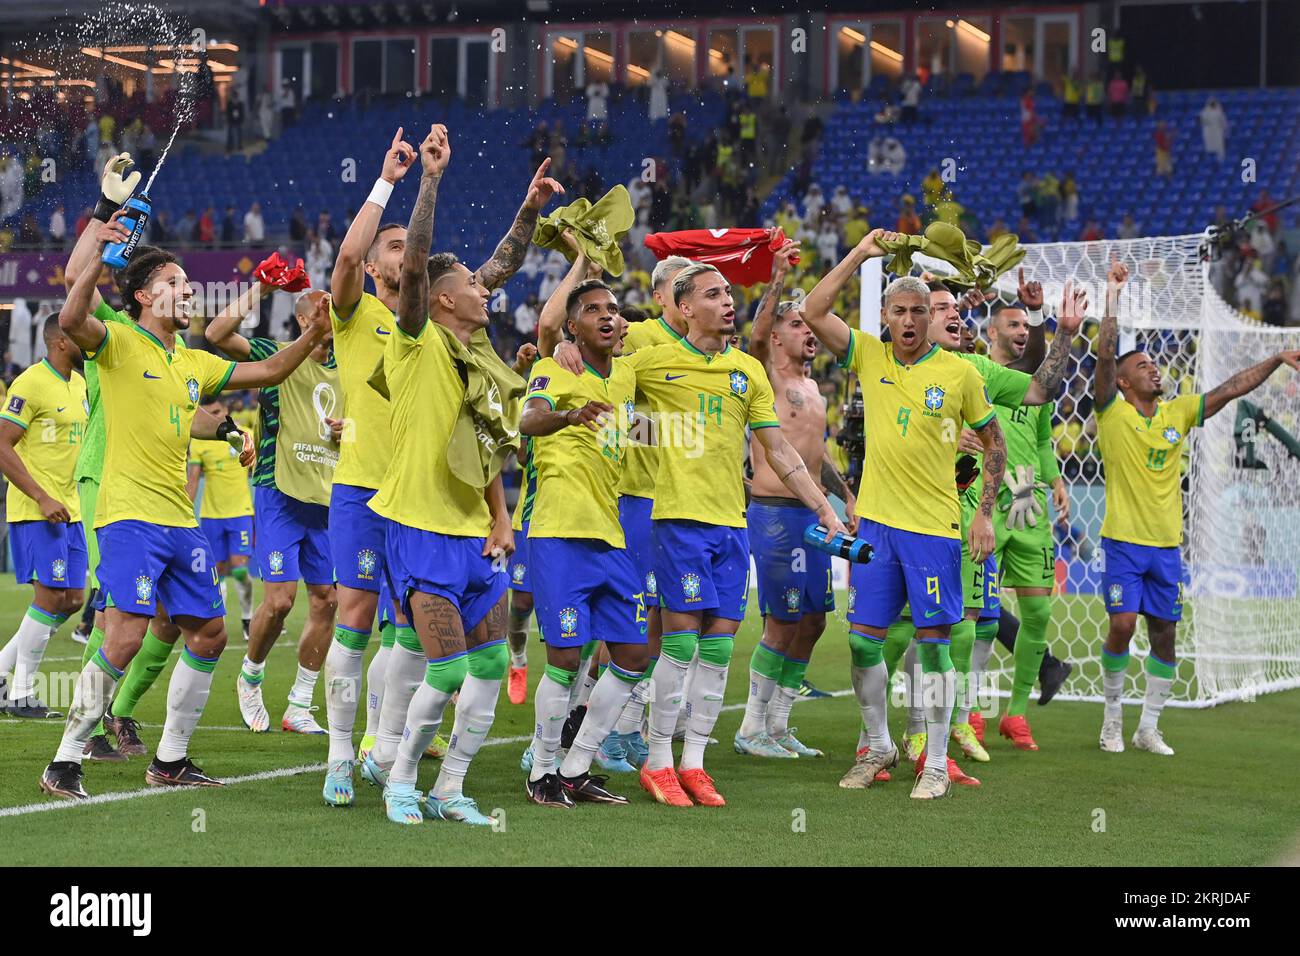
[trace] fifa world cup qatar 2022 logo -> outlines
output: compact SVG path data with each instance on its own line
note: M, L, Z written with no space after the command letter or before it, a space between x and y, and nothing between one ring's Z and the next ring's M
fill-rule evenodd
M325 419L330 418L337 403L337 396L333 387L327 382L320 382L315 386L312 396L313 407L317 417L318 429L318 436L323 441L331 441L333 437L331 428Z

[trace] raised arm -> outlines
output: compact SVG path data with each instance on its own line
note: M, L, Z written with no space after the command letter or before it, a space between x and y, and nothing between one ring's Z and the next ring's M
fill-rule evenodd
M770 337L775 318L777 308L784 294L787 276L791 265L790 258L799 252L799 243L788 239L774 254L771 278L759 302L755 315L749 343L749 353L766 366L770 355Z
M237 331L242 320L262 299L273 291L273 287L255 281L213 319L205 328L204 335L208 342L235 360L244 361L251 356L251 347L248 339Z
M94 302L101 301L95 287L99 271L94 268L84 268L70 287L59 316L60 327L83 352L93 352L103 344L107 331L104 324L91 314L97 306ZM108 222L95 222L87 226L83 236L93 233L90 255L97 261L107 241L125 241L130 238L127 230L118 221L122 214L120 210L112 214Z
M33 478L16 450L16 445L26 433L24 428L10 420L0 420L0 471L15 489L36 502L45 520L53 523L70 521L70 514L65 505L48 494Z
M1108 270L1106 303L1098 335L1096 364L1094 370L1094 406L1097 412L1107 407L1115 397L1117 389L1116 385L1118 337L1118 307L1121 290L1128 277L1128 268L1115 259Z
M1003 480L1006 462L1006 448L1004 436L996 417L991 417L988 422L976 430L983 448L983 486L977 512L972 521L969 533L968 547L971 558L976 564L982 563L995 548L995 538L991 520L995 501Z
M832 307L842 288L858 271L863 262L872 257L883 257L887 252L876 243L877 239L888 240L897 238L897 234L879 228L868 233L852 251L823 278L803 300L802 313L805 321L817 337L837 359L843 359L849 350L850 330L846 323L832 313Z
M1203 418L1207 419L1221 410L1232 400L1248 393L1263 383L1278 367L1285 364L1296 370L1300 370L1300 350L1289 350L1280 352L1261 362L1237 373L1205 394Z
M223 390L235 390L266 387L280 384L304 361L315 347L327 337L331 327L329 314L331 300L327 294L321 293L317 297L309 317L308 325L294 342L265 359L254 362L240 362L236 364Z
M488 289L494 289L505 283L521 266L532 238L539 212L554 195L564 193L563 187L556 180L545 176L551 162L548 157L538 168L530 184L524 201L506 235L502 238L489 260L477 269L478 280Z
M552 356L557 346L563 341L563 326L565 319L565 304L570 293L587 277L589 262L570 230L566 229L562 234L564 241L576 254L570 269L560 284L545 303L540 315L537 330L539 352L544 359Z
M330 292L339 315L350 315L360 298L364 288L364 261L377 232L385 208L394 186L405 174L415 158L415 150L402 139L403 129L399 127L384 158L381 172L367 200L355 216L340 245L331 277Z
M1082 286L1074 289L1072 280L1067 280L1064 290L1062 306L1057 318L1057 329L1047 355L1033 373L1032 380L1023 401L1024 405L1041 405L1055 400L1067 367L1073 338L1080 328L1088 307L1086 290Z
M752 435L763 445L769 463L777 475L790 492L817 515L819 522L829 530L825 540L829 540L838 532L849 533L808 471L803 459L784 437L779 427L762 427L753 429Z
M1028 317L1028 336L1025 349L1020 357L1011 363L1008 367L1031 373L1038 369L1044 360L1047 351L1045 322L1042 311L1044 297L1041 285L1038 281L1026 281L1023 266L1018 270L1018 299L1025 307Z
M64 270L65 289L70 289L78 277L88 270L93 271L97 280L101 270L100 257L103 245L97 246L97 228L100 223L108 222L112 216L130 196L141 175L138 171L125 175L132 166L131 156L124 152L112 157L104 168L101 179L101 194L93 213L92 221L77 239ZM89 311L96 309L103 300L93 284Z
M419 154L423 171L418 195L410 217L401 268L397 318L402 330L412 335L418 334L428 318L429 292L427 261L432 240L438 186L450 158L450 148L446 128L439 124L434 124L420 147Z

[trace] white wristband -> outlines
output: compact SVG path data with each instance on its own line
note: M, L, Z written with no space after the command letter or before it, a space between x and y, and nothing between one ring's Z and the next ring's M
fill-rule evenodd
M376 180L368 197L367 201L378 205L381 209L385 208L395 185L381 178Z
M1045 322L1044 312L1040 309L1027 309L1027 324L1032 327L1040 326Z

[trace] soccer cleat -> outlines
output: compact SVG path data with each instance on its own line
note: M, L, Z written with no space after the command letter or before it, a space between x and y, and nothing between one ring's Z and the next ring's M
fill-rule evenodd
M411 784L394 784L384 790L383 796L385 805L385 812L388 820L397 824L410 825L422 824L424 817L421 808L421 793Z
M638 769L629 762L620 737L615 733L611 732L601 744L594 756L594 761L601 769L611 773L633 773Z
M375 735L369 734L364 735L357 748L357 759L363 762L365 758L373 748L376 740Z
M513 667L509 668L507 691L509 703L516 705L521 705L525 703L527 698L527 667Z
M1033 738L1026 718L1022 715L1013 716L1009 715L1001 719L998 726L999 734L1011 741L1014 747L1019 750L1032 751L1037 751L1039 748Z
M462 795L441 799L430 793L423 804L425 815L432 819L438 819L478 826L495 826L494 819L481 813L475 801L471 798Z
M148 754L148 749L143 743L138 733L139 725L137 721L130 717L117 717L110 714L103 717L103 723L107 731L113 734L117 741L117 751L125 757L144 755Z
M639 781L642 787L659 803L675 807L692 807L694 803L682 788L681 783L674 768L668 767L653 770L643 766L640 772Z
M643 766L648 757L648 746L641 732L637 731L617 735L624 747L627 762L637 769Z
M156 756L146 770L145 777L147 785L159 787L186 787L191 786L214 787L225 787L221 781L204 773L188 756L176 761L162 762Z
M566 751L571 747L579 732L587 710L586 705L579 705L570 712L564 723L561 733L560 747Z
M530 780L526 781L525 793L530 801L540 806L572 809L575 805L566 791L561 787L558 777L555 773L545 775L536 781Z
M1050 668L1046 674L1040 674L1040 695L1037 702L1039 706L1043 706L1051 701L1069 676L1073 669L1073 665L1069 661L1056 660L1054 666Z
M236 685L239 709L243 723L254 733L263 733L269 730L270 719L262 698L261 684L250 684L241 670L236 679Z
M678 776L683 790L698 804L703 806L720 807L727 805L724 799L717 790L712 779L702 767L688 770L678 770Z
M47 794L65 799L86 799L89 795L85 790L83 784L83 772L80 764L70 761L56 761L49 764L44 770L39 782L40 790Z
M446 738L439 734L435 733L430 743L425 750L425 755L433 759L442 759L446 754L449 747L449 743Z
M8 706L8 678L0 673L0 713Z
M360 772L362 777L371 785L384 790L388 785L389 770L382 767L375 761L372 755L368 753L364 760L360 760Z
M801 742L795 735L796 728L788 728L784 734L777 738L773 738L780 747L802 758L813 758L825 756L821 750L809 747Z
M983 746L985 745L985 722L982 714L978 711L972 710L969 716L969 722L979 743Z
M312 714L318 708L312 707L308 708L290 704L283 715L281 727L282 731L312 735L323 735L327 732L318 723Z
M737 753L759 757L783 759L797 758L798 754L781 746L764 730L747 737L742 736L738 730L733 740L734 749Z
M521 756L520 763L520 769L526 773L530 773L533 765L534 755L531 741Z
M948 757L947 762L947 776L952 783L963 786L976 787L981 786L981 781L976 777L966 774L952 757ZM918 776L924 772L926 767L926 754L923 752L914 767L914 772Z
M905 734L903 739L904 745L904 754L907 760L916 762L925 749L927 736L926 732Z
M926 769L917 776L911 795L912 799L936 799L948 796L951 788L951 782L948 776L940 770Z
M879 779L878 774L897 765L899 760L899 750L893 746L889 752L876 752L866 748L858 752L854 764L839 782L839 787L847 789L863 789L868 788Z
M585 773L573 778L567 778L557 773L556 777L562 790L573 803L588 802L622 805L627 805L629 801L626 797L609 792L604 785L608 779L604 776Z
M339 807L351 806L355 798L352 775L353 764L351 760L343 759L329 762L322 794L325 801L328 805Z
M1157 728L1143 728L1139 727L1132 739L1133 746L1137 749L1164 756L1171 756L1175 754L1174 750L1165 743L1161 731Z
M7 716L26 719L48 719L61 718L64 714L52 710L33 694L28 696L9 700L5 707L4 712Z
M88 740L83 749L83 755L84 759L108 762L122 762L127 760L127 756L116 749L104 734L98 734L93 736Z
M978 762L988 762L990 758L988 753L976 737L973 729L969 723L953 724L951 735L952 739L958 743L961 750L968 757Z
M802 681L796 692L798 696L809 699L827 698L832 695L817 688L813 685L805 678Z
M250 619L244 618L242 621L242 633L244 641L247 642L250 640Z
M1116 753L1122 753L1124 749L1122 719L1106 719L1103 723L1100 736L1100 747L1103 752Z
M84 645L88 643L91 631L89 627L82 628L79 624L70 635L75 644Z

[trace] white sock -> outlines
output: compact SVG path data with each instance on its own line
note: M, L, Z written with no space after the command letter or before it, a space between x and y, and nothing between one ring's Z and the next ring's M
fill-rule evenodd
M19 633L15 633L0 651L0 677L12 673L15 668L19 644Z
M578 735L569 749L559 771L562 776L569 778L577 777L589 770L597 750L614 727L629 700L635 685L619 676L611 667L600 677L589 699L587 712Z
M443 799L462 795L463 783L471 762L486 739L494 720L496 703L500 693L500 680L487 680L470 674L466 678L459 695L456 710L456 717L448 750L442 761L442 767L432 792L433 796Z
M768 710L777 686L777 680L758 673L751 665L749 672L750 679L744 717L739 732L742 737L749 737L766 730L768 719Z
M926 732L927 737L925 768L947 772L947 745L956 694L956 670L923 674L922 681Z
M672 740L682 707L683 690L691 663L679 661L667 655L661 655L652 674L651 703L649 713L648 757L645 767L652 770L673 766Z
M766 729L769 735L774 739L784 736L788 729L789 719L793 704L798 696L796 688L778 686L768 708Z
M592 692L599 678L591 676L590 669L590 659L582 662L578 678L571 689L572 700L570 709L587 705Z
M683 702L689 701L692 687L695 678L698 665L698 647L696 653L688 667L682 690L682 698ZM687 707L683 705L678 712L677 723L674 729L674 736L683 734L687 725L688 715Z
M299 663L297 670L297 676L288 696L289 705L307 708L311 707L314 694L314 689L319 676L319 671L313 671Z
M419 762L425 750L441 723L445 709L453 695L422 681L413 696L407 714L407 732L403 734L389 776L389 783L415 784Z
M119 679L111 676L93 660L86 663L79 675L74 694L73 702L66 720L65 730L54 759L60 761L82 762L84 746L107 710L114 689Z
M888 727L888 670L886 664L882 661L869 667L861 669L862 675L861 687L856 689L862 720L867 729L867 743L870 749L878 753L888 752L892 747Z
M547 669L535 689L535 728L532 746L533 754L533 763L529 779L534 782L555 770L556 751L559 747L564 720L568 713L567 707L570 695L570 687L563 684L553 678Z
M906 733L910 735L925 732L926 728L925 710L922 703L923 699L922 689L923 679L922 672L917 656L916 641L909 642L903 661L906 685L909 689L907 696L908 722Z
M1138 730L1155 729L1162 711L1171 694L1172 679L1157 676L1147 672L1145 676L1145 693Z
M9 695L11 700L17 700L31 695L36 674L38 673L45 649L53 632L48 624L25 614L11 642L16 646L15 661L13 667L13 678Z
M388 660L392 652L393 646L381 646L371 660L366 672L366 723L364 737L374 737L377 733L380 710L384 696Z
M968 688L968 697L965 715L962 722L969 722L970 710L980 707L980 697L982 686L983 675L993 651L994 640L984 640L977 637L973 645L971 670Z
M865 697L864 684L868 669L855 666L851 666L851 686L855 697L859 702L862 717L859 722L859 735L856 750L860 751L869 746L869 739L867 730Z
M526 668L528 659L527 654L527 645L526 640L522 642L517 650L512 644L509 648L510 660L510 666L513 668Z
M1104 720L1122 720L1122 697L1126 675L1124 671L1114 671L1102 669L1104 700Z
M372 758L382 767L389 766L395 758L398 746L409 720L408 712L413 698L422 683L428 667L427 659L422 652L416 652L394 643L388 662L383 696L374 743L371 750Z
M246 654L241 663L241 671L245 676L246 682L250 678L258 678L263 677L266 665L266 661L259 663L253 662ZM255 680L248 682L255 683Z
M200 670L192 664L186 648L182 648L179 661L173 672L169 685L167 701L167 714L163 732L156 749L156 759L165 762L180 760L186 756L189 741L198 723L209 695L214 673L210 670Z
M681 770L702 769L704 753L710 736L721 710L729 667L716 665L697 659L695 666L695 678L691 686L687 704L688 719L680 766Z
M253 607L253 585L251 577L245 576L241 579L234 578L236 592L241 611L241 619L246 621L251 619Z
M628 734L640 731L646 712L646 705L649 698L651 679L645 678L638 682L633 688L630 696L615 726L615 731L620 734Z
M329 742L328 761L355 759L352 736L356 718L358 694L361 682L363 651L348 648L335 639L330 645L325 662L326 685L325 694Z

